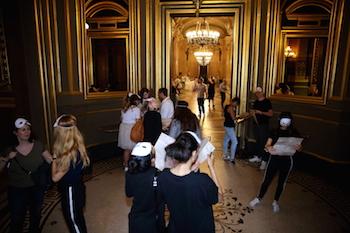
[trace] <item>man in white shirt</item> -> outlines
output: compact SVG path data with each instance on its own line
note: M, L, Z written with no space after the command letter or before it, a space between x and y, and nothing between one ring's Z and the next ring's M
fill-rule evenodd
M197 100L199 111L199 117L200 119L203 113L203 117L205 113L204 102L205 98L207 95L207 88L206 84L203 83L203 79L204 78L200 77L195 85L193 89L193 91L197 93Z
M173 118L174 112L174 106L173 102L168 95L168 90L165 88L160 88L158 91L158 98L160 99L161 103L160 107L160 111L162 122L162 128L165 132L169 127Z

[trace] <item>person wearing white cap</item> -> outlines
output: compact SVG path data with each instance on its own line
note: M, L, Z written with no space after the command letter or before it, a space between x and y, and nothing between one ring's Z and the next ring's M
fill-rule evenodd
M39 232L39 227L41 215L41 209L43 201L45 187L41 184L35 183L31 175L33 173L37 171L42 164L47 163L51 163L52 157L50 153L46 150L41 142L33 139L30 122L23 118L17 118L14 124L15 128L13 132L16 139L15 145L13 145L13 151L9 153L5 160L9 162L8 167L8 181L9 185L8 190L8 200L11 220L10 227L10 232L17 233L23 232L23 225L27 209L29 209L30 217L30 224L29 228L30 232Z
M218 195L221 191L216 175L213 163L214 158L212 153L208 158L208 167L211 178L206 174L194 171L199 167L196 166L197 156L197 150L201 142L198 136L194 132L187 131L180 134L175 143L168 145L165 149L167 155L178 163L173 168L164 170L158 177L158 194L160 203L166 204L170 214L169 223L167 229L169 233L214 233L215 229L212 205L218 202Z
M293 154L286 155L282 155L279 153L274 153L275 149L273 146L279 138L288 137L300 137L300 135L297 131L293 126L293 118L291 112L282 112L279 117L279 124L277 129L273 130L270 134L265 147L265 150L271 154L260 189L258 194L249 204L250 208L255 208L261 201L265 195L266 192L274 177L278 172L279 176L276 190L272 204L272 209L274 213L279 212L280 208L278 202L282 193L284 189L290 173L293 166ZM294 145L294 153L301 150L301 144L296 144L298 145Z
M255 91L256 100L255 100L253 105L253 109L251 109L251 113L255 115L256 119L256 123L254 120L254 131L256 142L256 155L252 156L254 157L248 160L251 162L261 162L260 169L264 170L266 167L268 156L264 150L265 145L269 134L269 119L273 116L272 105L270 100L266 98L261 87L257 87Z
M152 144L148 142L140 142L135 145L131 153L131 156L128 162L128 170L125 175L125 192L127 196L133 198L133 203L129 215L129 233L153 233L157 232L156 184L156 169L150 165L152 157L151 153L152 149Z

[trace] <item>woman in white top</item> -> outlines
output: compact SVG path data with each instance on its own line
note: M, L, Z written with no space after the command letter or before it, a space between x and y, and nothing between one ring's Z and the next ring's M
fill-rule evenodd
M131 152L135 144L130 138L131 130L134 125L139 118L140 120L141 114L140 109L136 106L138 105L140 100L138 96L135 94L130 96L129 100L124 108L121 112L121 123L119 127L118 140L118 147L122 148L124 150L123 155L123 164L125 168L126 171L127 169L127 163Z

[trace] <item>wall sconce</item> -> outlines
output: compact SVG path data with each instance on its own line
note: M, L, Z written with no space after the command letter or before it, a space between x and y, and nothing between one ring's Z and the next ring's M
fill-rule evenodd
M287 46L285 49L284 53L285 57L288 57L286 58L290 57L295 58L296 57L296 53L292 50L291 46Z

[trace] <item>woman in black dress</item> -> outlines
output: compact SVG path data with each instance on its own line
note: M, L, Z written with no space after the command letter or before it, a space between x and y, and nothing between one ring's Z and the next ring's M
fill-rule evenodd
M208 81L208 107L210 110L210 104L212 101L212 108L215 109L215 104L214 100L215 94L215 82L214 77L210 77Z
M167 228L169 233L214 233L215 229L212 205L218 202L218 194L219 186L214 169L213 160L213 155L208 156L208 166L212 179L207 174L193 171L198 168L195 166L197 158L197 150L201 140L192 132L186 131L177 138L176 142L166 147L166 155L177 161L177 165L173 168L164 170L158 177L158 197L161 203L165 203L170 213L169 223Z

